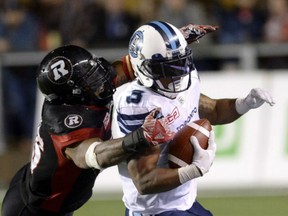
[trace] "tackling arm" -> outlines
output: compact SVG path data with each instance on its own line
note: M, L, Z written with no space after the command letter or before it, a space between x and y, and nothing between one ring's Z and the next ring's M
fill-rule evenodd
M142 126L136 130L126 135L125 137L106 141L103 141L98 138L94 138L88 139L70 146L65 149L65 154L67 158L73 160L76 165L81 168L90 168L103 169L117 164L121 162L126 159L133 154L137 153L141 153L151 146L155 146L159 144L164 143L172 139L175 134L169 130L168 125L168 120L165 118L157 118L156 114L160 112L160 109L155 109L146 117L144 122Z
M114 61L113 64L112 64L117 74L117 75L113 81L113 82L116 87L118 87L122 85L135 79L134 70L133 70L130 62L129 55L127 55L122 58L122 59Z
M65 154L67 158L73 160L76 165L81 168L86 169L91 167L102 169L115 165L120 162L126 159L131 153L126 153L122 147L123 138L115 139L104 141L98 138L92 138L84 141L80 143L75 144L74 146L70 146L65 149ZM89 157L89 153L92 157L92 162L87 163L86 156ZM95 165L95 161L93 163L94 154L97 158L96 162L97 164ZM99 167L94 167L94 166L98 166Z

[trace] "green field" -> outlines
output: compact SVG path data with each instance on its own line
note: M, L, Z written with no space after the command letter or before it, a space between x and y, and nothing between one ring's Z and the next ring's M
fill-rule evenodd
M288 216L288 196L256 197L252 197L224 197L218 198L214 197L208 198L199 198L200 203L213 212L214 216ZM119 216L124 215L124 208L122 205L121 201L102 201L98 200L96 201L91 201L88 203L80 210L75 213L75 216L82 216L86 215L93 216L99 215L100 216Z
M200 198L198 199L205 207L209 209L213 212L214 216L288 216L288 196L274 196L268 197L264 196L254 197L250 196L248 197L222 197ZM124 208L120 199L118 200L91 200L73 215L75 216L124 216Z

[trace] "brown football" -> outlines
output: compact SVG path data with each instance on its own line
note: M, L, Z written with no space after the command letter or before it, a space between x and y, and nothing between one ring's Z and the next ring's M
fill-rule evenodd
M195 136L198 140L200 145L203 149L207 149L208 145L209 134L212 129L212 127L208 119L199 119L186 125L180 130L178 131L169 145L169 150L168 159L170 168L177 168L185 166L192 163L193 156L194 152L192 144L190 142L190 138L191 136Z

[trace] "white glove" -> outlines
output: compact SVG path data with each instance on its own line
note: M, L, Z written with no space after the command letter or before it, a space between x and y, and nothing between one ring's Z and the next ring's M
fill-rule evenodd
M250 93L245 97L247 98L237 98L235 104L236 110L240 115L244 114L250 110L250 109L254 109L259 107L264 104L264 102L268 103L272 107L275 103L270 93L262 89L258 88L255 88L250 91Z
M206 150L202 148L199 144L198 140L195 136L191 136L190 139L190 141L194 149L194 152L192 164L196 165L200 170L202 175L206 174L209 170L214 160L216 151L216 145L214 137L214 132L213 130L210 132L210 136L208 142L208 147Z
M192 164L182 167L178 169L179 179L182 184L188 181L198 177L202 176L208 172L213 163L215 157L216 149L216 144L214 138L214 133L213 129L210 133L210 136L208 142L208 147L206 150L201 147L198 140L195 136L191 136L190 139L191 145L193 145L194 151L193 159Z

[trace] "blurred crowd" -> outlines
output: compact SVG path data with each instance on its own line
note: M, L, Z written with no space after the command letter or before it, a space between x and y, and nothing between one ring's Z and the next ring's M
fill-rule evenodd
M191 23L221 26L218 33L209 35L201 40L201 43L224 44L236 44L265 42L270 43L283 43L288 42L288 0L0 0L0 53L15 51L47 51L64 44L73 44L82 46L87 48L127 46L130 36L138 26L152 20L164 20L178 27ZM35 67L7 67L2 70L4 82L2 84L4 100L5 133L7 141L18 147L23 148L30 144L33 131L35 96ZM287 58L283 60L287 67Z
M223 44L232 43L277 42L288 42L288 7L287 0L175 0L71 0L0 0L0 7L1 20L0 27L0 51L19 50L49 50L54 48L58 45L72 43L88 47L111 46L127 44L132 32L140 25L151 20L164 20L170 22L176 26L180 27L188 23L208 24L221 26L219 32L214 38L210 38L211 42Z

